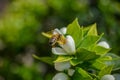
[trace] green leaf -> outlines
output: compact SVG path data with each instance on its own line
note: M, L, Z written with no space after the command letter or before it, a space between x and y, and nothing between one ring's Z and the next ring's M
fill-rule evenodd
M81 68L77 67L73 76L73 79L71 80L93 80L93 79L86 71Z
M92 35L98 36L97 30L96 27L96 23L95 23L91 25L83 28L83 36Z
M110 56L104 55L106 56L103 56L96 60L99 60L103 62L106 61L111 61L112 59L112 57Z
M77 55L76 53L77 58L81 61L92 60L100 57L100 55L98 55L94 52L89 51L86 49L80 48L78 49L77 50Z
M71 59L70 61L71 65L75 66L79 64L83 63L83 61L81 61L78 59Z
M104 69L107 65L103 62L99 60L97 60L93 62L92 67L96 68L96 69L100 70Z
M87 34L88 35L93 35L97 36L98 35L96 27L96 23L94 24L88 27L90 27L90 28Z
M100 71L98 75L99 75L100 78L105 75L108 74L110 74L112 70L113 66L110 66L106 67L102 70Z
M96 45L93 49L93 52L94 50L97 54L101 55L104 55L112 49L108 49L101 46Z
M83 37L86 36L87 36L88 32L90 28L91 27L83 27Z
M68 61L72 59L72 56L58 56L56 60L53 62L63 62Z
M37 59L48 64L53 65L54 58L50 57L39 57L34 54L32 56L36 59Z
M68 34L72 36L75 42L75 46L78 47L80 42L82 39L83 34L82 27L81 29L78 23L78 19L76 18L72 23L68 25L67 30L67 34Z
M97 69L100 70L101 70L107 66L109 65L105 64L106 61L111 61L112 59L112 57L110 56L103 56L97 59L97 60L93 62L92 66Z
M92 46L96 43L97 43L97 41L101 38L99 36L95 36L89 35L90 36L86 36L81 42L79 48L91 49Z

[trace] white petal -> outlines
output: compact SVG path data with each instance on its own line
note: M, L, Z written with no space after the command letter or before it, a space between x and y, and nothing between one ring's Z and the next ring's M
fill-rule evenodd
M58 47L54 47L53 49L52 47L52 53L58 55L67 55L64 49Z
M112 75L111 75L107 74L109 75L105 75L100 79L103 80L115 80L114 76Z
M62 32L60 32L60 30L56 28L55 30L54 28L53 34L62 34Z
M54 65L56 70L59 71L63 71L69 69L71 67L70 62L66 61L68 62L55 62L55 64Z
M68 75L71 76L74 74L75 70L73 69L68 69Z
M106 41L102 41L98 43L98 45L106 48L110 48L108 43Z
M64 34L66 34L67 28L65 27L61 28L60 31Z
M67 76L65 73L58 73L51 79L54 80L69 80L68 74Z
M75 52L75 45L74 41L72 37L68 35L67 37L66 35L66 43L63 45L59 45L69 54L74 54Z

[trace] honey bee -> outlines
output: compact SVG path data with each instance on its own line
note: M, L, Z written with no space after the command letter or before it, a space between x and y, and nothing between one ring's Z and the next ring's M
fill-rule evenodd
M49 33L42 33L43 35L51 39L49 39L49 44L53 47L57 46L55 45L58 44L65 44L66 40L64 36L64 35L58 33L56 34L51 34L51 32L47 32Z
M64 36L60 34L55 34L50 38L49 43L53 48L57 43L60 44L64 44L65 43Z

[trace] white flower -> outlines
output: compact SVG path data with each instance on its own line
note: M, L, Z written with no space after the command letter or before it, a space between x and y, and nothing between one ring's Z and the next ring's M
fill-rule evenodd
M69 80L68 74L67 76L65 73L58 73L51 79L54 80Z
M53 34L62 34L62 32L56 28L55 30L54 28Z
M109 44L105 41L102 41L98 43L98 45L104 47L108 49L110 48Z
M67 28L65 27L61 28L60 30L56 28L55 30L54 28L53 34L59 34L57 33L62 34L66 34L67 30Z
M59 47L55 47L53 48L52 49L52 53L58 55L67 55L67 54L64 49L63 49Z
M102 80L115 80L114 76L112 75L106 74L108 75L104 75L101 79Z
M55 64L54 65L56 70L59 71L63 71L69 69L71 66L69 62L67 61L65 62L55 62Z
M54 48L52 48L52 53L57 55L70 55L75 53L75 43L73 39L70 35L67 35L65 39L66 39L66 41L65 44L60 44L60 47L54 47ZM59 33L59 34L65 34L66 33L66 28L64 27L64 28L62 28L61 30L56 29L53 31L53 34ZM61 48L60 47L61 47Z
M61 34L66 34L67 30L67 28L65 27L64 27L59 30L63 33Z
M74 74L75 70L73 69L68 69L68 75L71 76Z
M74 41L72 37L68 35L67 37L66 35L66 43L62 45L60 45L66 52L70 54L75 53L75 45Z

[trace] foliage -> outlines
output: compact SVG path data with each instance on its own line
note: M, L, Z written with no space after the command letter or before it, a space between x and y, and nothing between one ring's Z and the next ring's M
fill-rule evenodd
M113 66L113 64L106 64L106 63L114 61L111 56L107 55L106 55L110 49L108 48L102 47L104 46L99 46L98 43L102 36L97 34L96 24L94 24L88 27L84 28L79 26L78 21L76 18L72 23L67 26L67 33L65 34L70 35L73 37L73 38L75 42L76 47L76 51L74 55L64 55L66 56L62 55L63 56L59 55L58 54L56 59L51 57L47 58L49 57L44 58L40 57L39 56L39 60L46 62L50 64L52 64L54 63L50 61L59 62L64 62L69 61L71 65L72 65L75 70L75 72L73 76L72 75L72 80L100 80L101 77L107 74L110 74L112 70ZM95 72L96 73L92 73L88 71L90 70L94 70ZM33 57L37 58L36 56ZM84 30L88 29L87 30L87 31ZM92 76L93 75L95 76Z
M82 26L80 26L74 22L76 25L77 32L80 31L78 36L77 37L81 38L87 34L89 29L89 34L92 31L96 34L96 31L93 31L95 26L94 25L97 25L98 31L97 33L102 35L98 37L102 36L102 40L104 40L108 42L112 48L110 52L116 54L106 54L104 53L109 52L104 48L99 46L95 46L93 50L96 50L96 52L90 52L86 46L87 42L94 38L90 38L91 36L92 35L87 36L84 40L85 43L79 43L79 40L74 37L77 34L72 34L72 30L68 33L73 35L74 39L75 39L76 47L77 49L82 44L81 48L77 51L82 50L83 53L85 49L86 54L81 56L80 58L84 58L89 52L93 55L97 57L94 53L98 53L102 50L101 55L109 55L105 57L101 57L98 61L97 59L92 66L96 67L96 65L99 65L98 69L101 69L101 67L106 67L106 65L101 63L107 60L106 64L109 65L114 65L112 73L120 73L119 71L120 67L119 60L120 60L119 55L120 49L119 45L120 37L120 33L119 29L120 23L120 11L119 7L120 5L120 1L118 0L106 0L108 1L102 0L52 0L3 0L1 1L0 2L0 9L1 13L0 14L0 79L11 80L26 80L28 76L27 75L25 76L23 71L32 75L29 79L28 77L29 80L33 78L35 77L41 79L40 73L39 73L31 68L26 67L22 61L21 58L25 56L24 54L29 53L37 53L40 57L43 56L50 56L51 54L50 47L48 46L47 39L41 35L41 31L47 31L52 29L56 27L60 28L61 27L66 26L77 17L78 17L80 25ZM45 69L47 71L45 75L42 71L42 78L46 80L51 80L51 76L53 75L53 69L51 66L45 65L49 68L44 67L41 71ZM70 61L73 66L75 66L79 64L83 64L84 63L75 59L73 59ZM17 65L19 69L17 73L12 72L11 66L13 68ZM33 61L33 65L39 65L43 66L43 64L41 64L37 61ZM94 26L90 31L88 26L94 23L97 23L93 25L91 26ZM63 56L62 60L67 60L63 58L67 56ZM52 60L54 59L55 61L56 57L56 55ZM71 57L67 57L67 59L71 59ZM94 35L93 37L97 36L99 35ZM95 41L96 41L96 39L100 40L96 37ZM93 59L95 57L89 57ZM84 28L83 32L81 30ZM88 58L84 60L89 60ZM89 64L85 62L84 64ZM101 33L104 32L104 35ZM91 42L91 44L94 43L94 42ZM80 55L79 53L76 55ZM112 56L112 60L111 62L111 58ZM23 79L23 75L24 75L24 79ZM70 25L67 26L71 26L71 23ZM20 56L19 58L17 57ZM27 59L29 62L28 58ZM58 60L60 59L59 57Z

